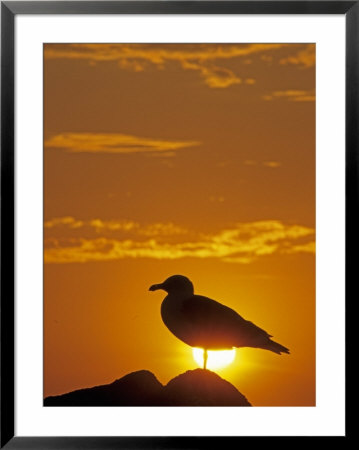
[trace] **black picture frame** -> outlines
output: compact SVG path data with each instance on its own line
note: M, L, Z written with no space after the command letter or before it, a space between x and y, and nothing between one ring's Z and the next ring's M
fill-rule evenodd
M15 16L21 14L317 14L326 15L330 14L345 15L346 25L346 238L346 320L350 317L350 309L355 300L357 271L356 262L359 246L358 194L359 190L358 175L359 133L359 1L235 1L92 1L1 1L1 144L1 345L1 448L12 449L146 449L171 449L216 447L220 446L231 447L240 445L249 437L167 437L163 436L153 437L28 437L15 435L14 378L14 284L15 280L14 263L14 182L14 162L15 156L14 137L14 50ZM350 434L348 382L347 372L346 393L346 435L339 438L348 438ZM347 321L346 322L346 356L350 342ZM279 437L285 441L298 437Z

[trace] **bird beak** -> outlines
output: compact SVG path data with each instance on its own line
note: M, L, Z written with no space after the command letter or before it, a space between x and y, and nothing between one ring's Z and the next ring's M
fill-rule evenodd
M153 291L157 290L162 289L162 284L155 284L151 286L150 285L149 291Z

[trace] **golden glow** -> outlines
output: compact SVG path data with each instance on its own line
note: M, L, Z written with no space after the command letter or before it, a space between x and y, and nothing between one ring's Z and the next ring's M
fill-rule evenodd
M315 44L247 44L44 44L44 397L109 383L137 370L149 369L164 386L177 375L203 365L201 352L198 365L192 357L192 348L175 337L163 323L160 310L165 291L148 292L148 288L174 274L187 275L194 284L195 292L223 303L274 336L274 340L291 349L291 354L281 356L265 350L241 348L236 363L214 370L240 390L254 406L315 406L315 106Z
M235 359L236 353L235 349L231 349L232 350L208 351L207 368L211 370L214 369L222 368L232 363ZM203 349L199 348L193 348L193 356L196 362L203 368Z

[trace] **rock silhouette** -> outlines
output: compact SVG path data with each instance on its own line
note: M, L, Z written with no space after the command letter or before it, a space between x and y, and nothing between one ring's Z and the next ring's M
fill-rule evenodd
M210 370L194 369L174 377L165 387L158 381L154 374L146 370L137 371L126 375L110 384L77 390L62 395L46 397L44 401L44 406L251 406L246 397L242 394L230 383Z
M173 406L251 406L246 397L237 390L232 384L218 376L216 373L208 370L198 369L192 371L188 371L174 378L164 387L165 397L169 404Z
M74 391L62 395L45 398L44 405L47 406L138 406L143 406L152 404L152 402L157 403L164 387L151 372L144 370L130 373L108 385L103 385Z

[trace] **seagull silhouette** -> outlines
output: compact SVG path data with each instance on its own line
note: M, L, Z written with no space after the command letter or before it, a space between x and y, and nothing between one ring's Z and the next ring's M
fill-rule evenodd
M242 347L253 347L268 350L278 354L289 353L289 349L271 340L271 335L251 322L246 320L232 309L216 301L204 296L194 295L194 288L192 282L186 277L182 275L173 275L162 283L152 285L148 290L153 291L161 289L168 293L161 305L161 313L162 319L166 326L176 337L192 347L198 347L203 349L204 370L206 369L208 354L208 350L221 350Z

